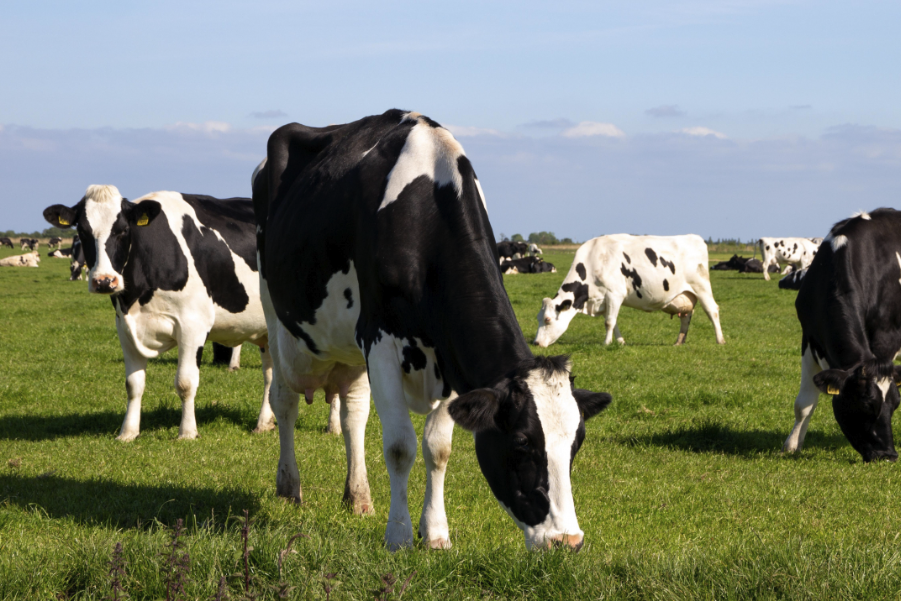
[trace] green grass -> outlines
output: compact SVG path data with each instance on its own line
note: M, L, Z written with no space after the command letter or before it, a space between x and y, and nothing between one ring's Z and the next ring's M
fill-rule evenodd
M793 423L792 405L800 376L800 329L794 314L794 295L757 274L711 273L727 345L717 346L709 319L697 312L685 347L673 347L680 323L663 314L623 309L618 322L628 345L603 347L603 320L578 316L558 343L541 352L572 354L579 387L611 392L614 404L588 424L587 439L573 466L575 502L587 543L581 552L526 552L521 533L497 505L479 471L470 435L458 429L447 477L446 498L453 550L434 553L421 548L390 554L381 546L390 495L381 452L380 427L374 408L367 433L369 477L377 513L359 518L342 507L344 456L342 439L324 433L328 410L320 395L312 407L302 406L295 437L306 503L292 506L274 496L278 443L275 434L253 435L261 387L258 353L246 347L238 373L203 362L198 402L199 440L176 441L181 406L173 388L175 352L150 362L140 438L126 445L113 440L124 414L124 370L109 299L88 295L85 282L67 282L68 262L44 257L40 269L0 268L0 599L101 599L109 596L108 562L116 542L123 542L127 576L123 584L132 599L165 599L162 554L176 519L185 520L191 569L186 598L213 599L220 578L241 572L240 514L246 508L252 516L250 563L256 595L270 600L280 580L294 587L291 599L325 599L324 576L333 573L331 599L373 599L389 572L401 583L413 575L403 599L897 599L901 594L901 519L897 465L863 463L841 435L825 396L812 422L803 454L786 458L779 450ZM556 274L506 276L507 288L526 337L534 337L541 298L554 294L570 264L572 252L548 251L545 258L559 266ZM411 515L418 520L425 483L421 457L410 478ZM279 552L295 533L303 533L285 559L281 578L277 566ZM240 579L230 579L231 598L240 596Z

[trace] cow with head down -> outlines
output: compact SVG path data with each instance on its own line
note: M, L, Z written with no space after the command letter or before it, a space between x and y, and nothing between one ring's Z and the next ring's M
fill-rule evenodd
M695 235L661 237L618 234L595 238L582 245L577 251L570 270L554 298L545 298L538 314L538 330L534 343L542 347L548 346L561 337L576 314L583 313L592 316L604 313L606 329L605 344L611 344L614 334L621 345L624 341L617 325L618 312L623 305L648 312L659 311L680 316L681 326L676 345L682 345L685 341L694 308L698 301L713 323L718 344L725 344L719 320L719 310L713 296L709 277L707 247L703 239Z
M75 206L56 205L46 208L43 216L52 225L63 228L76 227L88 269L88 289L92 293L110 296L116 315L116 325L124 357L126 375L127 411L118 439L126 442L138 437L147 362L174 347L179 350L175 386L184 406L178 438L196 438L198 434L193 404L199 382L199 361L207 339L232 346L248 341L260 346L265 384L257 431L275 428L267 396L271 375L266 326L259 295L253 215L250 199L219 200L211 197L157 191L131 202L123 198L115 186L91 185Z

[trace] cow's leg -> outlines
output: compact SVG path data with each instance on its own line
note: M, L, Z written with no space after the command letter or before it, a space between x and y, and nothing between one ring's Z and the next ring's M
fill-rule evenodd
M145 387L146 367L148 360L128 345L122 345L126 375L127 409L117 440L128 442L134 440L139 434L142 397Z
M342 434L341 415L342 402L338 394L326 392L326 402L330 405L327 429L327 433L332 434Z
M240 361L241 351L242 345L238 345L232 349L232 353L228 369L230 371L236 371L240 369ZM262 353L262 346L261 351Z
M763 263L763 271L764 279L767 281L771 280L770 279L769 271L768 269L769 265L776 261L772 260L774 259L769 259ZM778 265L778 262L775 263Z
M794 453L802 448L804 439L813 413L818 403L820 392L814 384L813 378L822 369L813 356L812 349L808 346L802 357L801 376L800 388L794 404L795 424L783 447L784 452Z
M426 468L426 488L422 513L419 525L419 534L431 549L449 549L451 545L444 502L444 484L446 468L451 450L454 423L447 410L447 404L457 395L453 395L448 400L441 403L426 419L422 444L423 456Z
M383 428L383 453L390 480L391 500L385 535L386 546L392 551L411 546L413 542L412 526L408 505L408 477L415 460L417 444L416 434L411 421L402 385L401 366L397 356L395 340L385 334L380 341L372 346L367 358L374 402Z
M692 316L692 312L688 312L680 315L680 330L675 345L678 346L683 344L686 340L688 331Z
M624 340L621 335L617 326L617 319L620 308L624 299L617 296L609 295L605 298L605 317L606 335L604 344L609 345L612 341L615 333L618 344L624 344Z
M709 281L705 280L699 280L692 284L693 290L704 311L708 316L714 327L717 344L725 344L725 340L723 335L719 318L719 309L717 304L714 299Z
M343 500L357 515L370 514L374 511L368 481L365 460L365 430L370 410L370 390L368 376L365 370L361 370L361 375L351 383L346 392L333 400L333 410L336 403L339 407L340 419L339 430L344 436L347 465L347 475Z
M277 422L279 434L280 450L276 482L276 494L300 504L302 496L294 445L294 432L296 420L298 416L299 394L290 389L284 382L277 369L273 371L273 377L270 392L270 403Z
M787 264L780 274L784 276L792 272L794 268L792 264Z
M202 352L204 339L200 339L197 343L179 341L178 350L178 362L174 385L182 403L182 415L178 439L196 439L198 435L195 412L195 398L199 382L198 354Z
M275 428L274 417L270 402L270 397L273 374L272 359L271 354L267 346L260 346L260 351L264 384L263 398L257 424L253 431L255 433L260 433L270 431ZM240 349L239 345L236 349Z

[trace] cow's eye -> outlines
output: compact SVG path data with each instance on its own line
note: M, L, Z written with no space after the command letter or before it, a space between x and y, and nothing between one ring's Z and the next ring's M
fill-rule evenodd
M516 448L521 449L526 449L529 447L529 443L528 439L524 436L516 436L513 441Z

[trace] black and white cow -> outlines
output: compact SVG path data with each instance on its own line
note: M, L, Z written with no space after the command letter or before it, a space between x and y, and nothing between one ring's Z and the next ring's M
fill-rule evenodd
M70 276L70 281L80 280L84 279L87 268L85 254L79 236L76 234L73 239L73 245L71 251Z
M33 252L39 248L39 240L32 238L21 238L20 241L21 247L21 251L27 248Z
M869 213L859 213L833 227L807 271L795 304L802 331L802 363L800 389L794 404L795 424L783 447L788 453L800 450L820 393L833 395L832 404L834 415L844 435L866 462L878 459L898 460L894 445L891 419L901 400L897 386L901 384L901 368L893 363L901 348L901 213L893 209L879 209Z
M52 237L50 238L49 239L48 246L51 248L56 245L57 249L61 249L61 244L63 240L62 238L58 237Z
M47 256L53 258L70 259L72 255L72 251L71 247L66 249L57 249L47 253Z
M0 237L0 246L11 248L15 248L11 239L7 237Z
M584 438L584 422L608 405L611 396L572 388L569 359L532 356L504 290L494 239L479 182L462 148L448 130L421 114L393 110L352 123L316 128L291 123L275 131L269 139L267 161L255 175L253 199L257 217L263 300L274 364L271 402L278 421L281 447L277 476L277 494L298 500L302 497L294 446L294 429L300 391L310 396L317 387L339 392L348 464L345 498L358 513L372 510L363 454L363 438L369 407L370 386L383 429L383 450L391 485L391 501L385 538L389 550L412 545L413 533L407 500L407 480L416 456L417 437L408 413L427 414L422 445L428 482L418 531L430 548L451 546L442 492L454 421L474 433L477 458L493 494L522 530L529 548L557 544L579 549L584 538L576 516L570 477L571 463Z
M518 259L506 260L501 263L500 267L502 273L507 274L551 273L556 273L556 267L551 263L545 262L540 258L532 256Z
M788 263L783 273L787 273L792 269L804 269L808 267L815 256L822 240L818 238L759 238L758 243L761 254L761 260L763 264L764 279L770 281L769 266L775 264Z
M147 361L177 346L179 361L174 385L184 405L178 438L190 439L198 437L194 401L199 381L199 361L206 339L232 346L248 341L260 346L265 383L262 406L255 432L274 428L267 392L271 379L271 358L266 350L267 331L259 294L252 207L249 199L220 200L211 197L157 191L129 203L114 186L91 186L76 206L55 205L44 210L44 218L55 227L76 226L89 269L88 284L89 292L110 295L116 314L116 323L126 370L127 411L118 439L129 442L139 435L140 413Z
M618 234L595 238L583 244L577 251L570 270L554 298L545 298L538 314L538 330L534 343L542 347L551 346L566 330L570 322L578 312L593 316L604 313L606 329L605 345L610 345L615 334L617 342L623 344L624 340L617 326L617 315L622 306L640 309L647 312L660 311L680 317L681 326L676 345L681 345L685 340L695 305L698 301L713 323L718 344L725 344L719 320L719 310L713 296L709 277L707 245L698 235L668 236L637 236Z
M511 241L505 240L497 244L497 251L500 263L501 262L508 260L518 259L524 257L529 251L529 245L524 242Z

